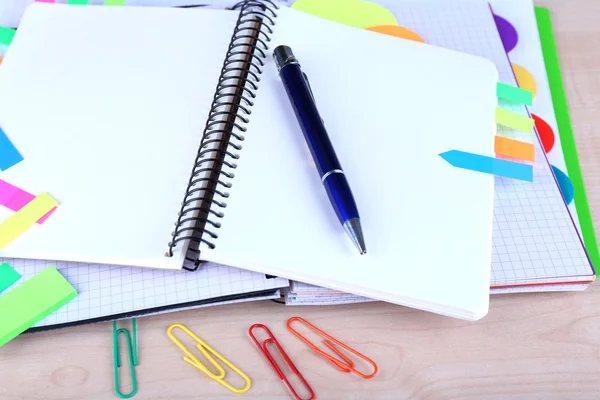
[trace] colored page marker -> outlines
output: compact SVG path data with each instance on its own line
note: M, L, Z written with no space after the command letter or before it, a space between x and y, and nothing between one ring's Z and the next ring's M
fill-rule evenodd
M291 6L291 8L316 16L347 25L359 28L366 28L379 25L398 25L398 22L394 14L384 7L372 2L355 0L296 0Z
M88 4L88 0L68 0L67 4L80 5L86 5Z
M521 88L513 86L498 82L497 85L497 97L504 100L510 101L514 103L527 105L531 106L533 99L533 95L531 91L525 90Z
M496 123L504 126L522 131L526 133L533 133L534 121L533 119L499 107L496 107Z
M456 150L451 150L440 154L439 155L454 167L466 169L493 175L532 182L533 180L533 166L531 165L514 162L475 154Z
M0 179L0 205L8 208L13 211L18 211L35 198L35 195L27 192L11 184ZM55 207L36 222L40 224L44 222L52 213L57 208Z
M496 136L495 139L495 145L494 149L496 153L502 155L516 158L529 161L535 161L535 149L533 144L528 143L504 137Z
M16 33L16 30L11 28L1 27L0 25L0 44L8 46L12 41Z
M0 266L0 293L1 293L21 278L21 275L7 264L5 263Z
M23 160L23 158L19 152L15 147L1 128L0 129L0 170L4 171Z
M104 6L105 5L120 6L124 6L126 0L105 0Z
M53 208L57 206L58 202L46 193L42 193L18 211L13 214L0 224L0 249L3 248L22 234Z
M35 2L50 3L55 3L55 0L35 0Z
M63 306L77 296L77 291L54 267L50 267L0 297L0 316L2 316L0 327L0 348L8 342Z

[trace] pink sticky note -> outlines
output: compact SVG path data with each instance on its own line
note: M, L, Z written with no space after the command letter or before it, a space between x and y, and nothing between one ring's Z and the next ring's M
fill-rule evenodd
M37 196L35 196L11 184L0 179L0 204L16 212L27 204ZM44 222L54 211L57 208L55 207L36 222L40 224Z
M35 0L36 2L51 3L55 3L55 0Z

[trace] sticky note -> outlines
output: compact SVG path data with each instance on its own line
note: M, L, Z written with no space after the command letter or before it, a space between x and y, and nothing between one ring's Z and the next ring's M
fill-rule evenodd
M498 82L497 85L497 97L504 100L510 101L514 103L527 105L531 106L533 99L533 92L517 87Z
M11 28L1 27L0 25L0 44L8 46L12 41L16 33L16 30Z
M529 164L524 164L485 156L456 150L451 150L440 154L439 155L454 167L461 168L493 175L531 182L533 181L533 166Z
M0 179L0 205L4 206L13 211L18 211L35 198L35 195L27 192L5 181ZM53 212L57 208L55 207L36 222L40 224L44 222Z
M122 6L124 6L126 0L105 0L104 6L105 5Z
M35 2L51 3L55 3L55 0L35 0Z
M23 160L23 158L19 152L9 139L2 129L0 127L0 170L4 171Z
M58 202L46 193L42 193L31 201L18 211L13 214L0 224L0 249L3 248L15 239L22 234L53 208L57 206Z
M496 136L495 139L495 145L494 149L496 153L502 155L516 158L529 161L535 161L535 149L533 144L520 141L504 137Z
M0 265L0 293L9 287L21 278L21 275L6 263ZM0 316L1 319L1 313Z
M88 4L88 0L68 0L67 4L80 5L86 5Z
M496 107L496 123L504 126L522 131L526 133L533 133L534 121L533 119L499 107Z
M354 27L365 28L381 25L398 25L396 18L389 10L377 4L368 1L350 0L297 0L292 4L291 8L316 16Z
M58 309L77 296L77 290L53 267L49 267L32 278L0 297L0 343L0 347L16 337Z

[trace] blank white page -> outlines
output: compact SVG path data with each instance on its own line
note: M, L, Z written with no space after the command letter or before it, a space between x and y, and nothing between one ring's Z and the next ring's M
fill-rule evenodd
M534 182L517 182L511 179L497 177L495 188L491 286L500 286L516 284L525 291L532 291L521 285L528 283L563 282L588 280L594 276L594 272L571 218L574 208L567 209L554 179L548 161L564 169L564 160L560 161L556 153L561 157L560 142L556 142L546 161L543 149L537 138L499 125L498 134L533 143L536 150L536 161L534 165ZM556 127L533 8L530 2L518 0L495 0L491 2L494 12L510 21L515 27L519 35L518 45L507 55L500 38L488 2L483 0L454 1L450 3L442 0L375 0L394 14L399 24L414 31L430 44L487 58L498 67L500 82L517 87L517 82L511 67L511 60L531 71L537 82L537 94L534 100L533 112L542 117L552 126ZM528 113L526 107L502 101L502 106L524 115ZM301 288L312 287L307 295L312 295L312 291L324 292L328 289L302 284ZM499 288L493 288L491 294L501 292ZM308 304L310 299L301 299ZM292 288L299 283L293 281ZM337 293L332 290L327 293Z
M42 224L38 224L0 251L2 257L45 259L181 269L183 254L180 250L171 258L165 256L197 152L228 45L238 16L237 12L221 10L188 10L161 8L74 6L51 4L34 4L28 9L0 70L0 125L24 157L23 161L1 174L3 179L31 193L48 192L61 203L58 209Z
M492 156L494 143L497 71L491 62L473 56L332 23L288 8L281 8L269 50L282 43L291 46L308 76L325 124L354 193L362 220L368 254L360 256L337 220L312 162L297 121L278 76L271 55L267 61L222 225L214 250L203 251L203 258L218 262L363 295L391 302L468 319L481 318L488 310L494 178L490 175L454 168L439 156L441 152L456 149Z

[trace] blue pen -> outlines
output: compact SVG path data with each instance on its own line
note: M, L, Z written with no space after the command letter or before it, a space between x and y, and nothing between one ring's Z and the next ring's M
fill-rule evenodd
M277 46L273 55L282 81L299 123L322 181L331 203L342 225L361 254L366 254L366 248L358 211L346 177L329 138L323 121L319 114L307 76L302 71L299 63L289 46Z

